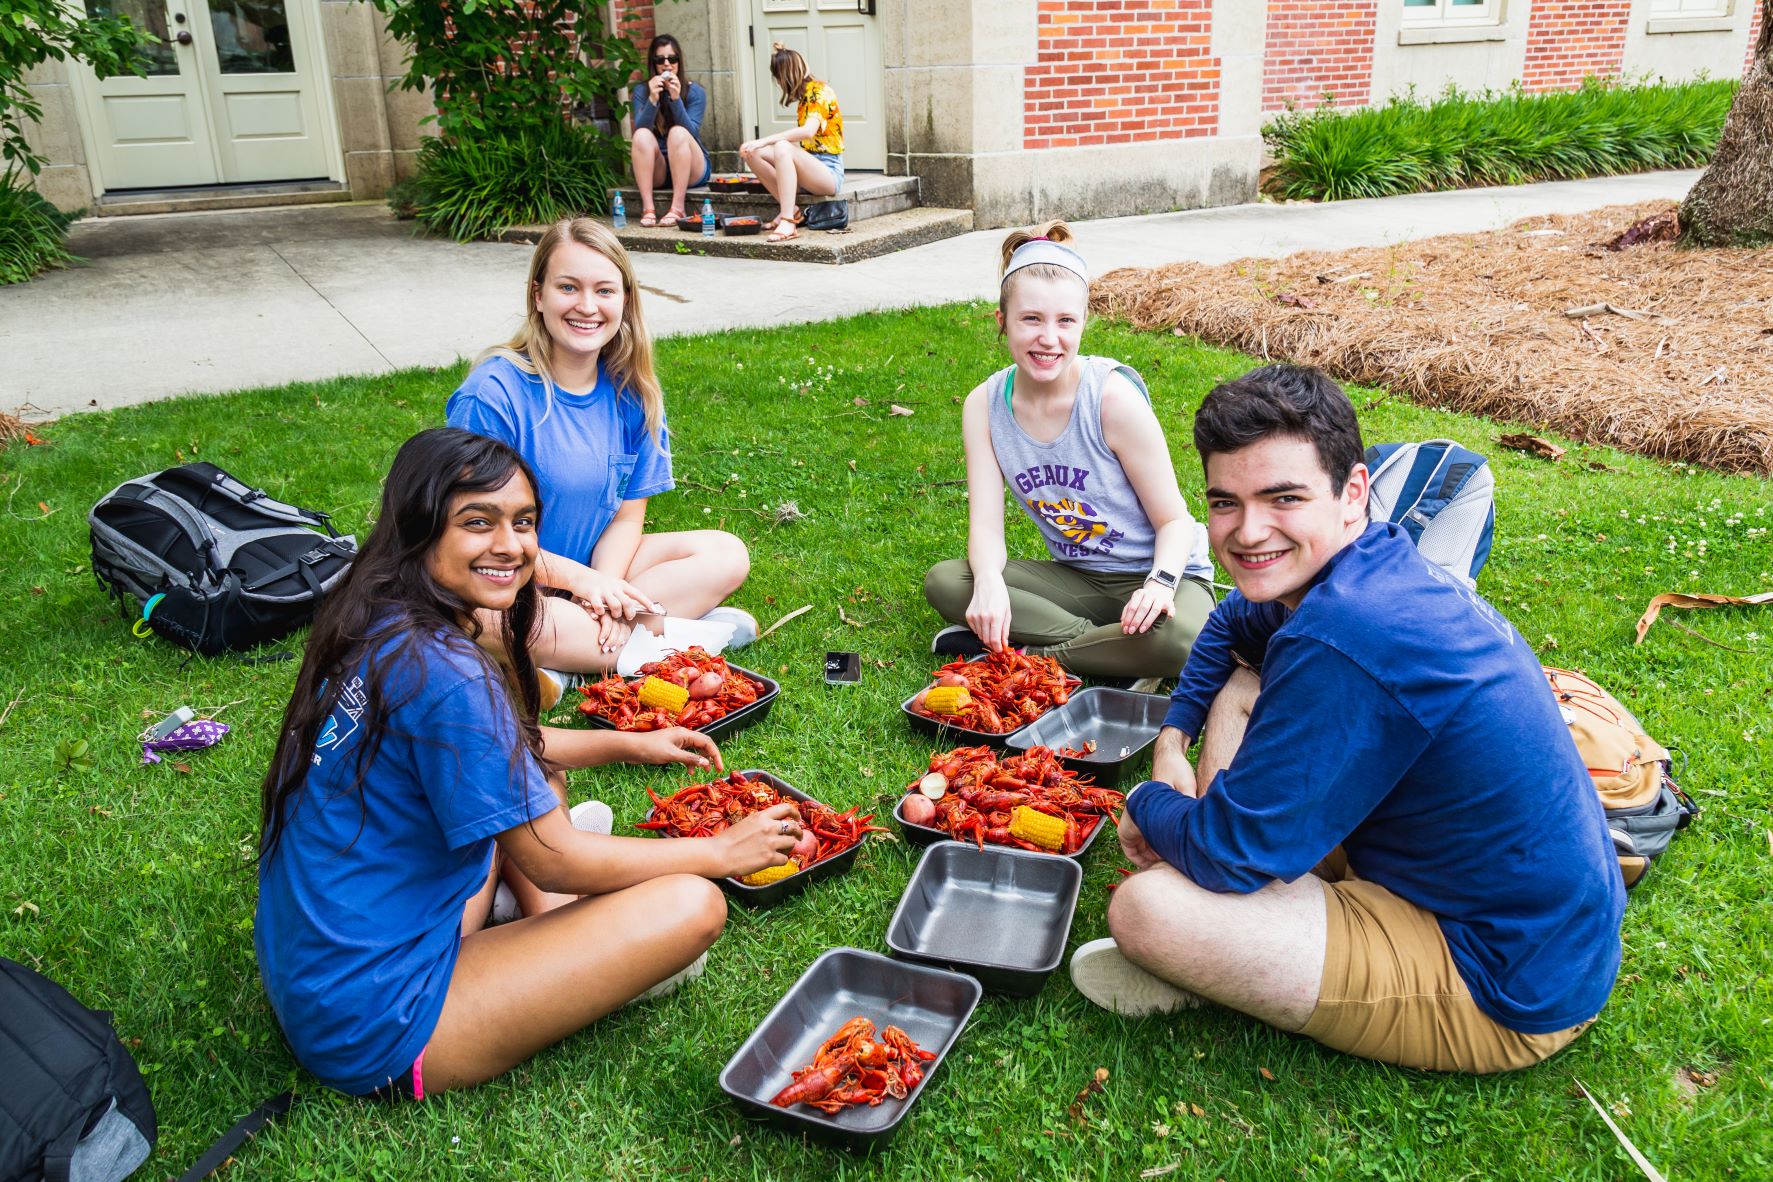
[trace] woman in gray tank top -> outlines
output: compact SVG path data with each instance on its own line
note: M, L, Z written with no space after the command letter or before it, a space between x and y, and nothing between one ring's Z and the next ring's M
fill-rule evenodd
M1063 221L1032 229L1015 231L1005 240L998 320L1014 363L973 389L962 410L969 497L968 558L937 563L925 577L925 597L950 626L937 634L932 651L959 656L1011 645L1056 658L1074 674L1151 681L1178 673L1213 603L1205 529L1191 517L1180 492L1164 435L1140 375L1112 360L1078 355L1088 302L1088 273ZM1040 530L1049 558L1009 559L1004 538L1004 487Z

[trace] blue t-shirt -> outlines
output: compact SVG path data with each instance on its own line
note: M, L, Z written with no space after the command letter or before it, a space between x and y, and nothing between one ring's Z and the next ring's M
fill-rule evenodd
M303 1065L333 1089L363 1095L408 1072L435 1028L456 961L464 903L485 884L496 834L548 813L560 804L540 767L522 746L502 678L465 638L432 637L385 670L384 701L393 705L379 750L365 771L361 809L353 787L367 704L363 663L348 674L335 708L316 743L307 780L286 810L286 822L271 857L260 862L255 944L262 980L289 1042Z
M589 564L594 547L624 500L644 499L673 489L671 459L663 427L657 439L646 433L644 408L637 393L616 390L600 363L596 387L586 395L546 389L543 380L502 357L494 357L474 368L446 403L447 424L501 440L519 452L537 474L544 512L538 541L544 551Z
M1293 882L1341 843L1352 872L1433 913L1478 1007L1500 1024L1526 1034L1564 1030L1598 1014L1619 971L1624 889L1598 797L1531 647L1489 603L1424 559L1398 525L1377 522L1329 562L1293 612L1277 602L1252 604L1234 590L1211 613L1184 669L1165 723L1198 737L1210 702L1234 669L1233 651L1261 669L1261 688L1242 743L1229 766L1198 800L1157 786L1141 786L1126 807L1155 852L1204 888L1249 893L1276 879Z

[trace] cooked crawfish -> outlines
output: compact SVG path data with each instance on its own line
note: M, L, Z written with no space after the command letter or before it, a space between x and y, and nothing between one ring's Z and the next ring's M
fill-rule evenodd
M958 727L987 733L1004 734L1034 720L1053 707L1065 704L1081 680L1066 673L1054 658L1035 656L1007 648L970 661L956 659L933 673L938 685L965 685L971 702L957 714L948 715L933 713L923 706L930 686L913 698L909 707L913 712Z
M754 679L730 668L724 657L711 654L697 645L642 667L631 681L612 675L580 687L586 700L577 705L582 714L601 717L623 731L652 731L680 725L693 729L707 725L757 700L766 687ZM639 683L648 675L691 689L692 698L677 715L642 706L638 699ZM704 688L711 692L696 696Z
M1091 779L1066 768L1052 749L1037 744L1021 754L1000 758L987 746L964 747L931 756L928 773L941 776L947 788L935 801L936 817L933 825L955 839L973 841L982 849L986 842L1048 852L1009 833L1011 810L1022 805L1067 821L1060 853L1068 855L1079 851L1105 817L1112 822L1124 802L1124 793L1096 786ZM907 792L920 792L924 776L907 786Z
M813 834L817 843L814 855L800 859L801 870L848 850L870 832L888 832L888 828L871 824L873 814L858 816L856 807L840 813L823 804L784 796L765 780L747 778L739 770L708 783L689 785L664 798L647 788L654 805L649 819L636 823L636 828L657 831L671 837L711 837L753 813L783 802L794 804L804 829Z
M786 1108L802 1102L833 1114L852 1104L878 1105L887 1097L903 1100L923 1077L922 1064L936 1058L936 1053L922 1049L900 1027L889 1025L877 1034L873 1022L860 1015L847 1022L819 1047L810 1066L791 1072L793 1081L770 1100L773 1105Z

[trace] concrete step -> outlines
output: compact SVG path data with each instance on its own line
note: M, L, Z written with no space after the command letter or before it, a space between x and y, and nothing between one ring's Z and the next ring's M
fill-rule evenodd
M742 258L836 264L858 261L970 232L973 228L973 211L922 207L872 217L841 232L808 231L803 227L797 239L777 244L767 243L767 234L729 237L721 233L712 238L671 228L640 228L632 222L616 234L630 252L683 254L722 258ZM546 226L511 227L500 236L502 241L528 244L537 241Z
M919 203L919 179L913 176L893 176L864 172L846 175L844 184L836 199L849 200L851 224L893 213L916 208ZM686 212L699 216L704 199L711 199L717 214L754 215L766 220L777 212L777 199L766 193L716 193L704 188L693 188L688 191ZM621 192L630 226L636 226L644 209L639 189L625 187ZM660 189L655 194L657 212L662 216L670 205L670 190ZM801 193L797 202L800 206L833 199Z
M138 214L153 214L344 202L352 200L349 186L329 180L305 181L110 191L94 202L94 213L100 217Z

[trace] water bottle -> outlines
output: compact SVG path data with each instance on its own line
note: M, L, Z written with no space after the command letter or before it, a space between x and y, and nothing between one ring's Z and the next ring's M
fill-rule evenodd
M714 237L716 232L716 224L714 212L712 208L711 199L705 199L702 209L701 220L702 234L706 237Z
M618 190L614 196L612 207L612 225L617 229L625 228L627 223L624 202L621 194Z

